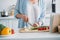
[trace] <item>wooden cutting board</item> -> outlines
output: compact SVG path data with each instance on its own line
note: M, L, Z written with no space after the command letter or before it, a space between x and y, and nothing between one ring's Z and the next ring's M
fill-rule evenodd
M36 30L24 29L20 29L19 32L22 33L32 33L43 32L49 32L49 30Z

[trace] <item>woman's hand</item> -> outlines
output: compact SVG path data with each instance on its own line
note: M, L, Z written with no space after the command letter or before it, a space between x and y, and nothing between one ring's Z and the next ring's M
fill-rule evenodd
M33 26L34 27L38 27L40 25L38 23L34 23Z
M21 14L17 14L16 17L17 18L22 18L24 22L28 22L28 17L25 15Z
M24 22L28 22L28 17L26 15L22 15L22 17L20 18L22 18Z

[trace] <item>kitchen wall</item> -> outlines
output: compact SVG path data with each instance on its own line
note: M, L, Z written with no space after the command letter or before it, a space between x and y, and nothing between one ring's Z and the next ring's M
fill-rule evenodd
M60 0L56 0L55 5L56 3L56 13L60 13ZM48 4L50 3L48 2L53 0L47 0L49 1L46 0L47 3L47 8L52 9L51 8L52 7ZM50 6L50 8L49 7Z
M56 0L56 13L60 13L60 0Z
M0 0L0 11L4 9L7 10L8 7L14 4L16 4L16 1L18 0ZM48 7L51 0L46 0L44 1L48 4L46 6Z
M0 11L4 10L3 9L7 10L8 7L14 4L16 4L16 1L18 0L0 0ZM60 0L56 0L56 12L59 13L60 13ZM48 2L52 0L47 0L49 1L45 0L47 4L48 3L50 3ZM46 6L49 7L49 5Z
M10 6L17 3L15 2L18 0L0 0L0 11L4 10L3 9L7 10L9 6Z

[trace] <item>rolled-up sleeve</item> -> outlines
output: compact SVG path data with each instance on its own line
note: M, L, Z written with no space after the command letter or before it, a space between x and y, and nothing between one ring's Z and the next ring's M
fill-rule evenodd
M16 17L16 16L19 12L19 0L17 0L17 1L14 12L14 16Z

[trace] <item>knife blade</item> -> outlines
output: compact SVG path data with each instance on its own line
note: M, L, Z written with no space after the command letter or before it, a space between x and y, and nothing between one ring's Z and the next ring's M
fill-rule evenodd
M32 24L28 22L29 25L32 26L34 26Z

